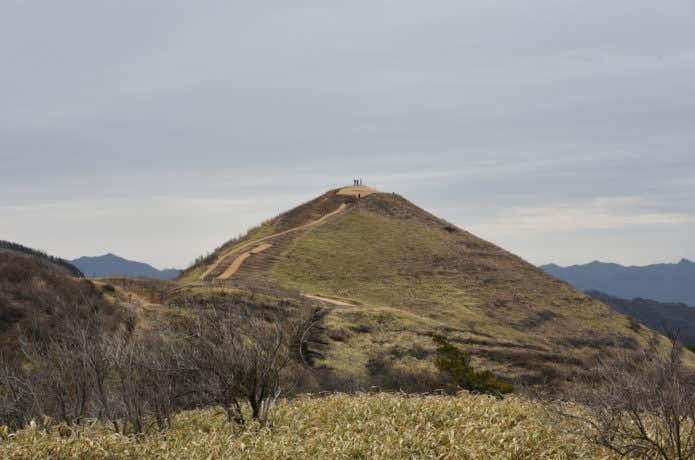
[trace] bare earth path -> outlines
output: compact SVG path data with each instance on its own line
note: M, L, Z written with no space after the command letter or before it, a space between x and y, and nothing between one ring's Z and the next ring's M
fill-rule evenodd
M258 246L257 246L249 251L247 251L238 256L232 263L217 279L224 280L229 278L234 275L242 265L244 261L253 255L260 253L272 247L272 244L264 243Z
M318 296L319 295L302 294L303 297L324 302L332 304L337 306L352 307L357 307L358 305L342 301L324 297Z
M200 279L204 279L218 268L219 264L223 261L230 255L236 252L243 251L258 244L286 234L310 228L321 224L328 219L344 211L347 207L347 203L342 203L337 209L324 215L318 219L296 227L255 240L245 244L240 247L234 248L220 256L210 268L202 275ZM235 259L230 266L218 279L227 279L233 275L240 267L246 259L252 255L254 251L247 251ZM232 270L232 269L238 260L238 266ZM268 249L269 246L258 252Z
M378 190L364 185L358 185L356 186L352 186L343 188L338 191L336 195L359 197L365 197L374 193L378 193Z

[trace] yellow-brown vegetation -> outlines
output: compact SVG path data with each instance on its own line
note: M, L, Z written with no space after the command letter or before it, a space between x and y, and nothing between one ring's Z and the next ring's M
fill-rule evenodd
M610 453L569 432L576 428L567 422L559 423L548 415L542 405L516 397L499 400L492 397L464 394L457 396L407 396L395 394L349 395L338 394L325 397L306 397L283 401L276 407L272 424L264 427L253 424L239 428L226 422L222 412L213 409L187 412L177 415L172 429L161 432L156 431L137 437L116 434L99 424L71 429L55 427L46 432L28 428L0 442L0 456L9 459L40 458L70 458L93 459L109 458L196 459L246 458L261 459L300 458L354 458L387 459L437 458L448 459L613 459Z

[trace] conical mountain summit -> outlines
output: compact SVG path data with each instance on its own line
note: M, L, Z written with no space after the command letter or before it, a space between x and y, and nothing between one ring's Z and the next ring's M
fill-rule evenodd
M561 282L513 254L423 210L399 195L381 192L363 185L332 190L260 225L242 238L228 241L209 256L182 274L178 283L270 292L278 295L299 297L323 306L322 336L315 351L316 363L349 377L367 380L388 367L389 372L407 372L413 375L426 375L433 370L433 335L440 333L467 350L479 365L512 379L530 383L551 379L563 379L582 372L599 354L647 346L650 334L607 306Z

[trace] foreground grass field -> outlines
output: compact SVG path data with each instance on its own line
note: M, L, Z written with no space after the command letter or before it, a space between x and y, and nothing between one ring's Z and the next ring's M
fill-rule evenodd
M273 458L448 458L475 459L498 458L521 459L613 458L609 453L588 443L578 436L567 434L572 427L551 418L539 404L514 397L499 400L486 396L408 396L393 394L335 395L323 397L305 397L279 403L271 426L262 427L254 425L239 429L227 423L223 414L215 410L193 411L178 415L172 429L164 432L155 432L138 438L118 435L98 425L72 431L64 427L55 427L46 432L28 428L11 438L0 439L0 457L9 459L40 458L156 458L160 459Z

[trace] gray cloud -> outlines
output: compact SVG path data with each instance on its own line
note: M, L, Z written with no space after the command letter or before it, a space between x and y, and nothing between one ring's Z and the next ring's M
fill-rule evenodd
M520 3L475 1L291 2L203 1L14 1L0 4L0 186L0 238L13 239L69 257L111 251L163 265L181 265L260 220L359 175L381 188L402 193L417 203L535 262L581 262L596 258L635 264L692 256L695 129L695 9L692 1L655 2L646 0Z

